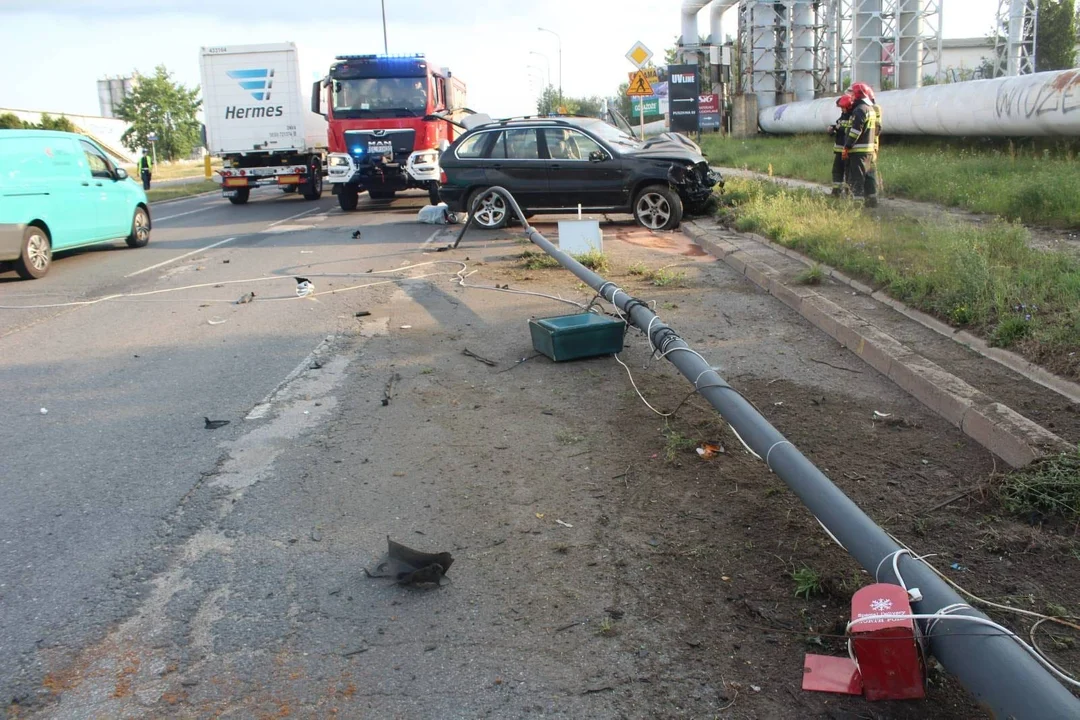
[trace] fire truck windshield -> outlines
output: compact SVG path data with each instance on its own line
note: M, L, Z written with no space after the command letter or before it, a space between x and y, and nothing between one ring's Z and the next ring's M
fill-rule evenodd
M335 118L350 119L381 117L423 117L427 111L427 90L425 77L408 77L404 78L368 78L335 80L333 87L333 114Z

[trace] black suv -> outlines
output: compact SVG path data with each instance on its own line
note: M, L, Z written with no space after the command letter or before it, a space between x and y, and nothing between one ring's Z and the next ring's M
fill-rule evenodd
M706 210L715 186L724 183L709 167L699 148L687 139L668 134L642 142L626 132L599 119L566 117L558 118L528 118L494 121L470 128L441 155L442 183L439 196L455 212L467 212L479 198L474 223L491 230L505 225L512 214L505 201L488 188L499 185L510 191L526 213L555 213L582 210L610 212L631 212L640 224L655 231L676 228L685 213L698 215Z

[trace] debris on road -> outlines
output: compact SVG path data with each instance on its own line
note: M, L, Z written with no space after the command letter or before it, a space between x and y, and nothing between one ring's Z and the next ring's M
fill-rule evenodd
M207 322L210 326L224 324L228 319L221 319L216 317L208 320Z
M236 304L244 304L252 302L255 297L255 292L250 292L241 296L236 302Z
M402 325L401 324L400 329L406 330L404 329L410 329L413 327L412 326L407 324L406 325Z
M440 584L453 563L453 557L449 552L427 553L415 550L394 541L387 535L388 549L387 558L377 565L374 572L364 569L365 575L369 578L394 578L398 584L404 585L415 584Z
M297 297L305 297L314 293L315 286L309 279L301 277L296 277L294 278L297 282L296 291Z
M495 367L498 363L472 352L468 348L464 348L462 352L465 356L471 357L489 366Z
M43 415L47 414L48 412L47 408L42 407L39 412Z
M312 528L310 535L312 541L316 542L320 542L322 539L322 533L319 527L315 526L317 527Z
M565 527L569 528L573 528L573 525L563 521L560 519L556 519L556 523Z
M205 424L205 429L209 430L213 430L228 425L232 421L226 420L212 420L204 416Z
M388 406L392 397L394 383L400 379L400 375L395 372L391 376L387 382L384 392L384 397L382 401L382 406Z
M360 318L362 317L366 317L371 315L371 312L367 311L359 311L354 314L354 317Z
M360 230L356 230L351 234L352 239L360 239L361 237L361 232Z
M723 446L717 443L712 443L704 442L701 447L696 448L697 454L703 459L707 460L725 452Z
M449 211L448 206L444 203L440 203L436 205L426 205L419 210L417 217L417 222L423 224L433 224L437 225L454 224L458 223L458 218L456 214Z
M363 646L348 650L342 653L342 657L349 657L367 652L370 648L367 646Z

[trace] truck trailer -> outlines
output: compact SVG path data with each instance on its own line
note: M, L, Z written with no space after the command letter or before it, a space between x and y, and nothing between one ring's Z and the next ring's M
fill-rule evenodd
M202 47L200 61L207 142L210 153L222 159L221 182L223 195L236 205L247 203L253 187L276 185L286 192L298 192L310 201L321 197L327 165L328 138L326 118L310 110L311 76L303 77L296 44L289 43Z

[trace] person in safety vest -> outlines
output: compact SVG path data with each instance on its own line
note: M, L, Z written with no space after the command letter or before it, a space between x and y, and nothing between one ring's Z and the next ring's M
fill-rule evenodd
M854 103L854 98L850 93L846 93L837 98L836 105L841 110L841 114L837 121L829 128L829 132L834 135L834 157L832 169L832 196L839 196L845 193L847 169L847 161L844 154L845 142L851 126L851 113Z
M855 198L864 198L867 207L877 207L877 197L876 166L878 142L878 114L875 110L875 98L872 88L866 83L858 82L852 85L850 91L854 99L854 105L851 116L851 126L845 139L842 156L848 163L848 182Z
M150 188L152 171L152 162L148 154L144 151L140 159L139 159L137 168L142 180L144 190L149 190Z

